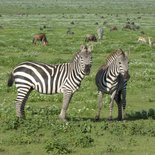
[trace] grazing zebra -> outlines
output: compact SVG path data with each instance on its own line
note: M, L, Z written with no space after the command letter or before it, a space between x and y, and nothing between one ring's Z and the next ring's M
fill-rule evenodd
M123 108L123 112L125 115L126 99L126 89L127 81L129 80L130 76L128 72L128 58L126 54L120 49L118 50L117 50L107 58L107 60L106 64L102 66L99 70L96 75L96 83L98 90L99 94L98 95L98 112L96 116L96 120L99 120L102 107L102 99L104 94L110 94L110 113L109 118L111 121L112 117L113 101L115 100L117 104L118 108L118 120L122 120L122 106Z
M79 52L77 52L74 58L70 63L66 63L54 65L43 64L39 63L29 62L25 62L17 66L13 71L8 81L8 86L12 87L14 80L17 89L16 108L16 113L17 117L24 117L25 115L24 110L25 104L31 91L34 90L38 91L40 93L46 94L63 93L63 102L61 112L59 116L59 118L63 120L64 122L66 119L66 112L70 101L72 96L76 90L80 87L80 84L83 78L90 73L91 64L92 60L92 56L91 52L92 50L91 46L89 47L82 45Z
M103 39L104 32L103 28L98 28L97 31L98 39L101 40Z

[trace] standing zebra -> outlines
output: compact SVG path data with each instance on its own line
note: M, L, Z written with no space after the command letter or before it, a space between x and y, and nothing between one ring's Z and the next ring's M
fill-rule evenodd
M91 47L89 47L82 45L79 52L77 52L74 58L70 63L66 63L55 65L51 65L38 63L30 62L25 62L17 66L13 71L8 81L8 86L10 87L12 86L14 81L18 92L16 100L16 113L17 117L24 117L25 115L24 110L25 104L31 91L34 90L38 91L40 93L46 94L63 93L63 102L61 112L59 116L59 118L63 120L64 122L66 119L66 112L70 101L72 96L76 90L80 87L80 84L83 78L90 73L91 64L92 60Z
M102 27L98 28L97 31L98 39L101 40L103 39L104 31Z
M118 120L122 120L122 109L123 107L123 112L125 115L126 99L126 89L127 81L129 80L130 76L128 72L128 58L126 53L125 53L120 49L118 50L117 50L107 58L107 60L106 64L102 66L99 70L96 75L96 86L97 84L99 94L98 95L98 112L96 116L96 120L99 120L103 102L102 99L104 94L110 94L110 113L109 118L111 121L112 117L113 101L115 100L117 104L118 108Z

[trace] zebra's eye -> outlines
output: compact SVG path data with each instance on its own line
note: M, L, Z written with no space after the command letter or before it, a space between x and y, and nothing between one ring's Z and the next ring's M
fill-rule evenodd
M118 63L121 64L121 62Z

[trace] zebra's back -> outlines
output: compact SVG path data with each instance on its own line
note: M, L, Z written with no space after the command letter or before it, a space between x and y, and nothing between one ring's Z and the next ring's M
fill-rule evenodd
M31 62L24 62L15 68L13 73L15 80L15 82L17 89L24 86L25 85L29 86L34 89L41 93L47 94L58 93L61 91L60 88L63 82L67 76L68 72L68 64L50 65L37 63Z

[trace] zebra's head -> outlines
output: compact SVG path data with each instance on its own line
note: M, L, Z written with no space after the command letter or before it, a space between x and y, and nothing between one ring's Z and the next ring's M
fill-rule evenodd
M92 52L92 47L91 46L87 47L86 45L81 45L79 55L79 60L81 69L84 74L88 75L90 72L92 60L92 54L91 50Z
M120 74L127 80L129 80L130 77L129 72L129 64L128 66L129 62L128 57L126 52L125 52L121 50L121 54L118 56L116 60L117 60L117 64L119 71Z

